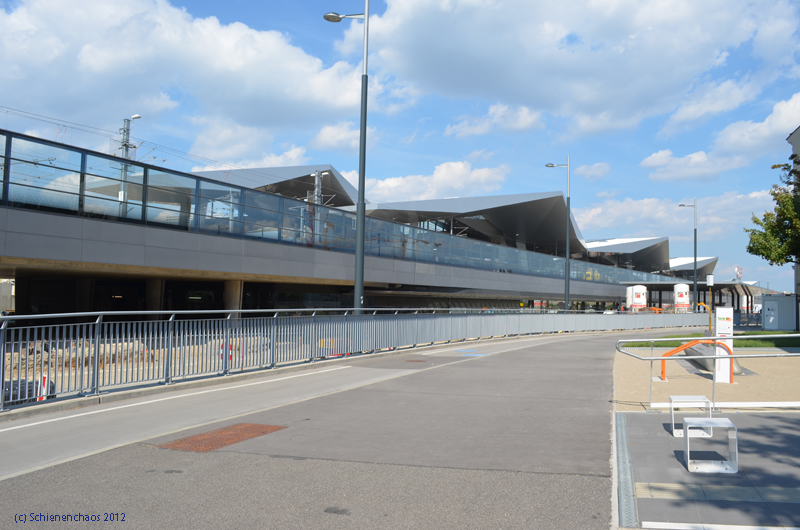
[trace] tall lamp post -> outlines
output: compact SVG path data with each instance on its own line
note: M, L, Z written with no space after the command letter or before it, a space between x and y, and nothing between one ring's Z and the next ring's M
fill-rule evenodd
M364 19L363 62L361 96L361 107L359 159L358 201L357 206L355 262L354 287L354 309L362 309L364 301L364 256L365 234L365 165L367 121L367 98L368 76L367 72L368 44L369 0L365 0L364 14L346 15L341 15L331 12L324 15L324 19L330 22L339 22L344 19Z
M548 163L546 167L550 168L557 167L567 167L567 175L566 220L566 248L565 271L565 310L569 312L570 268L570 251L571 223L570 200L570 156L568 155L566 165Z
M132 145L130 139L130 132L132 121L141 118L140 114L135 114L129 119L123 119L123 126L120 130L122 137L121 148L122 146L122 158L126 160L130 158L130 147L136 147ZM128 199L128 189L127 185L128 169L128 164L124 162L122 164L121 182L122 180L121 190L119 198L119 216L123 218L127 217Z
M698 306L697 273L697 199L695 198L692 204L679 204L679 207L688 207L694 209L694 271L693 275L694 281L693 285L694 299L694 312L697 312Z

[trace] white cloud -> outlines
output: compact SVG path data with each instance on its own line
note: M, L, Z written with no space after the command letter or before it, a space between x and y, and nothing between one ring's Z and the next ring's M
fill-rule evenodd
M592 165L587 165L581 166L575 169L575 174L585 177L588 181L595 181L603 178L611 171L611 165L605 162L600 162Z
M319 132L310 142L310 146L314 148L323 149L339 150L357 152L359 148L360 138L360 129L356 127L354 122L348 121L344 121L334 125L329 125L323 126ZM372 148L378 139L375 135L375 128L367 127L367 147Z
M190 120L192 125L201 128L190 151L205 158L232 164L254 153L263 153L265 148L271 145L273 139L270 134L258 128L240 125L229 119L194 118Z
M621 200L610 199L598 204L574 210L576 219L584 235L591 238L604 233L612 233L617 237L633 237L666 236L676 240L691 239L694 218L690 211L677 206L682 202L669 199L652 198L638 199L626 198ZM774 203L767 189L748 193L728 192L716 197L698 198L698 239L702 241L710 241L730 235L741 236L743 228L751 226L750 220L753 213L760 215L774 207Z
M752 81L741 83L731 80L721 82L715 81L705 83L693 90L668 121L662 132L669 134L675 131L680 125L724 112L736 109L744 103L752 100L759 95L761 88L758 84Z
M544 126L540 119L541 113L532 111L528 108L523 106L513 108L501 103L490 106L487 116L477 117L461 116L461 121L453 125L449 123L443 135L448 136L454 135L458 137L464 137L472 135L481 135L489 133L495 126L508 131L519 131L534 128L540 128Z
M728 126L720 132L716 139L714 150L725 154L737 153L749 156L754 158L787 147L786 138L800 123L800 91L787 101L782 101L775 104L772 112L763 122L743 121L736 122Z
M359 176L357 170L351 170L349 171L340 171L340 174L352 185L358 189L358 184Z
M715 177L722 172L743 167L749 163L747 159L741 156L719 156L712 151L711 156L702 150L679 158L673 157L671 151L666 150L647 157L640 165L644 167L657 167L657 169L649 175L650 179L656 181L682 180L707 177Z
M649 156L643 160L640 164L640 166L645 167L660 167L668 164L672 160L674 159L672 150L667 149L659 151Z
M505 181L506 176L511 170L505 165L489 168L474 168L467 160L458 162L447 162L436 166L432 175L413 175L402 177L394 177L381 180L368 178L366 184L366 194L372 202L393 202L407 200L419 200L458 196L464 197L489 193L499 190ZM349 175L343 174L352 184Z
M647 157L639 164L643 167L656 168L649 176L650 180L659 181L678 180L702 177L714 177L725 171L743 167L761 156L787 149L785 138L800 124L800 93L796 93L790 100L776 103L771 114L762 122L741 121L730 124L719 133L712 148L708 153L700 151L681 157L674 157L671 150L661 150Z
M3 65L0 76L3 87L3 105L114 130L122 118L139 112L150 125L156 123L159 114L182 109L185 115L218 120L224 119L240 127L271 131L285 127L316 127L348 117L359 111L361 75L360 66L343 61L327 64L291 42L289 35L279 31L259 31L241 23L222 24L216 17L194 18L186 9L175 7L166 0L83 0L79 3L50 0L20 0L0 6L0 55ZM370 78L371 111L399 109L416 98L414 89L373 73ZM186 137L186 130L174 133Z
M264 167L269 167L292 166L303 165L308 162L308 158L304 156L306 151L305 147L297 146L292 145L289 149L279 155L273 154L269 154L258 160L249 161L244 163L243 167L255 168Z
M494 151L488 152L484 149L480 150L474 151L467 156L467 160L471 162L484 161L488 160L498 152Z
M532 111L528 108L524 106L516 107L512 108L506 105L497 104L490 106L488 114L494 124L496 124L502 128L508 130L525 130L536 127L544 127L540 121L541 113Z
M474 118L462 117L462 120L454 125L448 124L444 133L444 136L449 136L454 135L458 137L464 137L474 135L483 135L489 133L492 129L492 124L490 120L485 118Z
M596 193L597 197L604 198L611 198L619 194L619 191L615 189L610 189L612 190L606 190Z
M796 66L798 4L783 0L760 0L732 3L725 0L596 0L579 3L533 2L526 0L388 0L385 12L370 18L371 63L419 89L420 93L435 93L453 97L493 99L573 118L574 132L582 133L635 127L643 118L670 113L680 106L675 121L692 119L719 112L751 97L751 86L734 87L713 79L714 70L725 64L730 54L752 46L754 71L741 74L759 86L778 75L791 75ZM354 23L337 45L340 52L357 58L363 37L360 24ZM466 123L464 133L478 134L482 129L476 124ZM704 98L713 90L726 100L714 103Z
M192 172L237 168L263 168L305 165L309 160L305 155L306 148L301 146L297 146L291 145L289 149L280 154L265 154L259 158L252 158L240 160L234 163L213 164L205 166L196 166L191 169Z
M220 161L223 168L228 165L243 168L271 167L301 165L305 164L309 160L305 155L306 147L291 146L280 154L269 153L273 139L271 135L258 128L241 126L229 120L204 118L191 119L192 125L202 127L190 151L206 159ZM192 171L220 169L220 166L211 164L204 167L194 167Z

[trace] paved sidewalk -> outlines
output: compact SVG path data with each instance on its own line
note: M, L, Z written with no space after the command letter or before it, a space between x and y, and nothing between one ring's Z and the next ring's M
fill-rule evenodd
M642 528L702 528L694 525L744 525L750 528L800 528L800 413L774 412L720 414L716 416L731 419L737 429L739 454L739 472L735 474L690 473L684 463L684 439L671 436L670 414L630 413L623 413L627 427L627 445L632 466L632 478L638 521ZM727 460L729 456L727 439L724 431L715 430L713 439L691 438L691 454L693 459L710 460ZM675 422L681 421L689 413L678 413Z
M797 408L741 407L737 410L723 410L713 416L730 419L738 430L739 472L735 474L689 473L684 462L684 438L672 436L669 410L647 413L650 397L650 369L648 363L618 353L615 362L615 409L617 413L617 443L620 477L620 522L630 527L691 530L713 528L800 528L800 412ZM800 385L796 382L800 358L738 359L747 374L734 377L734 384L716 384L717 402L800 402ZM710 399L713 391L711 376L687 360L667 363L667 381L654 380L652 384L652 402L668 404L670 395L704 395ZM713 438L691 438L692 459L727 460L729 455L726 431L715 429ZM685 416L702 416L703 411L684 407L675 413L679 429ZM656 363L653 372L657 378L660 374L660 363ZM747 350L747 353L767 353L767 350Z

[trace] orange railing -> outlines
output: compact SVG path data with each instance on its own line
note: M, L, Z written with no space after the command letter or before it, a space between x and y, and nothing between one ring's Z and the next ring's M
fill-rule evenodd
M724 343L711 340L693 340L674 349L662 355L662 358L666 358L678 353L698 344L715 344L724 347L732 357L733 353L732 350ZM661 380L666 382L666 360L661 360ZM730 364L730 381L733 382L733 361Z

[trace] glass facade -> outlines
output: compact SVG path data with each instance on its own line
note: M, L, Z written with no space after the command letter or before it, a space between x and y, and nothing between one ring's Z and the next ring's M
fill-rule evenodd
M8 198L0 198L5 205L144 224L227 237L258 239L270 244L296 245L336 252L354 253L357 217L353 213L231 185L194 176L10 133L0 133L3 161L8 160ZM498 272L557 278L563 278L565 258L507 247L373 218L366 218L365 255L383 258L439 264ZM675 278L580 261L571 260L570 279L612 284L624 281L673 282ZM5 154L5 136L12 136L10 152Z

